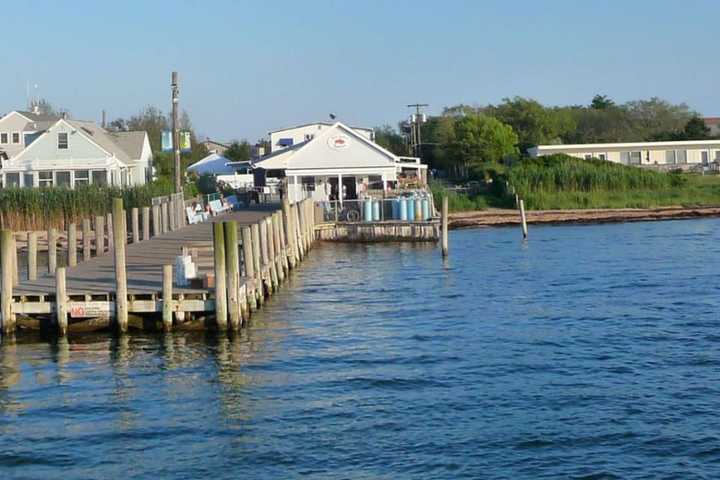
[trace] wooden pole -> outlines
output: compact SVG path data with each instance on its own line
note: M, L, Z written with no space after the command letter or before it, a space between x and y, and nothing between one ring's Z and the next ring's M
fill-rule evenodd
M262 282L262 274L261 253L259 227L259 223L251 224L251 230L253 246L252 247L256 286L256 296L261 305L264 303L264 294Z
M28 280L32 281L37 279L37 233L33 231L28 233L28 245L27 262L27 266Z
M271 279L273 288L277 288L279 281L279 277L276 266L276 256L274 242L273 226L272 221L272 216L264 218L265 228L265 241L267 245L267 250L268 254L267 261L270 267ZM261 234L262 236L262 229Z
M77 229L75 223L68 224L68 267L75 267L77 264Z
M68 325L68 308L66 286L66 271L64 267L58 267L56 273L56 320L59 333L60 336L66 336Z
M241 231L245 274L246 279L255 279L255 265L253 249L253 244L251 228L248 226L244 226ZM257 309L257 303L254 295L250 295L249 301L251 310L254 311Z
M143 241L146 241L150 239L150 207L142 207L142 221Z
M182 192L180 155L178 114L179 94L179 86L178 73L173 70L171 77L172 118L172 126L174 161L174 167L175 193Z
M163 329L166 333L172 330L173 320L173 303L172 299L173 291L173 268L172 264L163 265L162 304L162 311Z
M239 263L238 252L237 221L227 221L223 222L225 243L226 273L228 280L226 285L227 289L228 309L231 328L235 330L239 328L241 315L240 309L239 292Z
M305 252L305 246L303 234L304 224L301 211L301 204L299 203L294 205L295 217L296 231L296 235L298 247L298 259L301 260L304 258Z
M444 196L442 200L442 228L442 238L441 242L442 256L447 257L449 253L448 242L448 197Z
M108 252L114 251L114 239L113 218L112 213L108 213L106 220L107 233L108 245Z
M48 229L48 272L52 275L54 275L57 267L57 231L53 228Z
M0 266L2 278L2 284L0 288L0 309L2 320L2 329L4 333L12 333L15 329L15 319L12 310L13 284L12 259L12 241L13 233L9 230L2 230L0 233Z
M283 201L282 206L284 229L286 240L286 245L288 250L289 262L289 268L295 268L295 239L293 233L293 226L292 217L289 199L286 195Z
M152 205L152 227L153 229L152 236L155 237L161 234L161 226L160 209L160 205Z
M104 254L105 250L105 216L95 216L95 227L96 249L96 255L100 256Z
M13 235L12 240L12 260L13 266L12 270L13 276L13 286L19 286L19 267L17 255L17 240Z
M126 266L126 258L125 254L126 244L125 212L123 209L123 202L122 198L113 198L113 221L115 272L116 293L115 297L116 305L116 321L118 329L122 333L127 332L128 320L127 277Z
M527 240L528 234L528 233L526 217L524 205L524 200L520 199L519 202L520 211L522 227L523 238Z
M278 282L283 281L285 276L284 271L282 259L282 247L280 239L280 216L279 212L274 212L271 218L272 222L273 234L273 241L275 254L275 258L276 268L278 276Z
M139 221L139 211L137 207L133 207L131 210L131 214L132 236L132 243L134 244L140 242Z
M163 234L168 232L169 231L168 208L168 204L165 200L161 205L161 224L162 232Z
M226 270L225 245L223 223L217 222L213 224L213 242L214 258L215 290L216 322L218 329L223 330L227 328L227 303Z
M82 226L82 232L83 236L82 240L83 244L83 261L88 261L91 257L91 226L90 219L83 219Z

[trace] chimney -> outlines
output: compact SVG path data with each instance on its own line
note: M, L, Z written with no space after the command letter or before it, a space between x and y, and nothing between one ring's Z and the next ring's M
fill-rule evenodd
M103 108L102 113L102 121L101 126L104 130L106 127L106 112Z

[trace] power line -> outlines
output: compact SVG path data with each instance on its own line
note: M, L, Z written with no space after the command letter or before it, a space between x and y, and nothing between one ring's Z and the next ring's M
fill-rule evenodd
M422 141L421 140L421 126L426 120L425 114L422 113L421 109L429 106L429 104L419 103L408 104L407 107L416 109L416 113L410 116L411 132L411 147L413 152L416 157L420 157Z

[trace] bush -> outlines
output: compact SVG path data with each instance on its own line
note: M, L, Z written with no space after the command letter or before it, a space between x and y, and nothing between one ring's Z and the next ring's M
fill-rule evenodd
M217 192L217 179L215 175L211 174L203 174L197 179L196 184L197 188L199 192L206 195Z

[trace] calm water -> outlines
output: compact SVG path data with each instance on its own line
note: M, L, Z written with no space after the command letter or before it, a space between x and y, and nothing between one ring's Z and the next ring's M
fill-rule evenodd
M520 243L518 228L452 232L450 261L444 265L436 248L406 245L324 245L315 249L288 285L254 319L253 326L237 339L206 335L133 336L110 341L107 336L74 338L54 344L23 339L0 346L0 478L355 478L720 478L720 219L593 226L533 227L529 244Z

